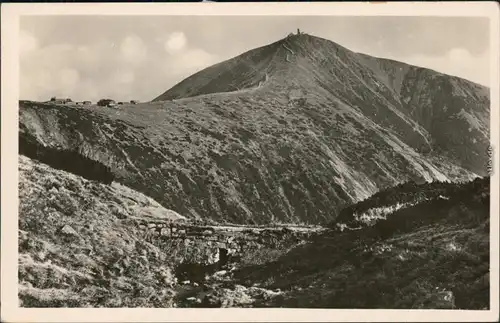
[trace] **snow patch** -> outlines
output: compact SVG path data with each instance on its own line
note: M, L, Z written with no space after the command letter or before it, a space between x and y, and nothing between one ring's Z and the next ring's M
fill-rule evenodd
M387 216L403 208L411 207L415 205L421 201L416 201L412 203L398 203L394 205L387 206L375 208L370 209L364 212L359 214L357 213L353 214L354 219L358 222L360 222L366 225L370 226L375 224L375 222L381 219L386 220Z

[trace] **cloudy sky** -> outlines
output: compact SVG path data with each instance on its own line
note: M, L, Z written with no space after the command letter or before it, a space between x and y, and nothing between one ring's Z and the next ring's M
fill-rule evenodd
M20 99L46 100L53 96L70 97L74 100L96 100L106 97L122 100L137 99L143 101L151 100L186 77L210 65L235 56L251 49L276 41L299 28L307 33L334 41L354 51L398 60L466 78L485 85L489 85L489 39L488 20L483 18L439 17L362 17L226 16L25 16L20 19Z

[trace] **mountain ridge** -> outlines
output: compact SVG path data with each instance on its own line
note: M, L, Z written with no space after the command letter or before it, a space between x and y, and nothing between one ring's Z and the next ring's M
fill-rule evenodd
M384 188L410 180L444 181L467 180L486 174L487 150L489 143L489 94L487 89L474 83L406 64L406 70L399 64L360 55L328 40L306 35L294 35L247 52L193 74L150 102L120 106L119 110L106 107L74 108L29 102L20 102L20 135L35 137L40 144L68 147L84 143L122 162L124 167L116 173L117 180L159 201L163 206L191 218L209 218L219 221L256 224L280 221L287 222L329 223L342 207L365 198Z
M489 104L488 93L489 89L480 85L455 76L450 76L431 70L396 61L371 57L367 55L353 52L342 46L325 39L302 34L290 36L270 44L244 53L230 60L225 61L197 73L177 85L152 101L160 101L164 98L186 99L190 96L181 96L183 84L188 84L193 94L216 94L206 92L207 86L201 88L198 92L194 89L198 83L197 76L202 75L209 69L216 67L223 70L241 70L239 63L246 60L246 55L259 57L262 50L266 53L273 51L271 63L275 62L276 57L281 58L281 62L265 66L267 71L258 71L254 73L268 75L268 69L281 71L285 75L275 75L271 72L268 83L276 82L277 84L265 84L260 91L279 91L283 86L288 87L289 97L304 97L309 85L324 88L342 102L355 107L359 101L352 98L360 98L356 93L358 88L346 88L353 94L349 101L342 99L343 93L336 92L332 93L332 88L338 87L338 83L334 84L328 80L332 76L337 77L349 72L347 83L357 82L362 84L364 90L368 89L381 103L389 108L388 112L394 114L398 117L389 121L403 123L397 127L409 127L414 130L403 134L403 141L410 136L413 142L411 146L415 149L429 149L429 131L433 131L431 123L425 114L430 112L421 113L422 109L417 107L433 104L433 102L423 102L411 93L421 94L422 90L414 88L421 86L418 82L421 78L433 80L433 87L444 87L439 95L451 95L445 91L463 91L463 87L469 87L464 95L473 98L483 104ZM297 57L295 62L283 62L283 54L291 49L280 46L288 43L292 49L292 54ZM397 65L391 72L380 75L381 68L389 63ZM388 122L376 117L378 111L369 113L371 118L387 127L391 126ZM212 82L214 88L227 83L215 78ZM330 68L329 73L318 73L324 66L329 67L333 66L337 69ZM482 113L483 123L488 121L489 113ZM323 51L327 53L336 52L332 55L322 55ZM414 118L425 118L428 120L411 120ZM228 62L232 63L228 68L223 65ZM318 64L311 66L310 61L314 61ZM226 88L218 92L229 92ZM315 52L316 47L322 49ZM428 91L436 91L429 87ZM362 69L367 66L370 70ZM479 171L476 166L474 171ZM396 74L395 70L401 71ZM302 74L300 78L296 76Z
M273 56L283 56L283 48L292 55L296 53L286 45L291 43L291 47L296 50L301 49L301 53L314 51L314 46L321 47L317 44L327 44L336 49L337 52L348 53L359 57L366 61L365 65L373 69L373 63L386 65L388 64L399 65L401 69L417 68L439 75L444 75L459 81L465 81L485 90L489 90L488 86L454 75L445 73L432 69L418 66L405 62L394 59L370 55L360 52L354 52L339 44L325 38L303 34L297 35L293 34L274 42L252 49L246 51L233 57L212 65L197 72L179 82L166 91L162 94L154 98L151 102L158 101L162 101L162 97L166 95L165 100L186 98L192 96L174 97L176 88L187 83L198 76L207 73L210 69L215 69L226 63L230 63L235 64L235 58L247 56L261 56L261 52L268 53L274 51ZM313 48L309 47L303 48L304 42L307 44L313 43ZM203 93L206 94L219 92Z

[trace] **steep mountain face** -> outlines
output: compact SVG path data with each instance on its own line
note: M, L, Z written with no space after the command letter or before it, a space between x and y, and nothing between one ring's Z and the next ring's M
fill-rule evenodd
M210 67L186 79L151 102L116 109L104 107L67 107L28 102L20 102L20 134L45 145L67 147L86 145L106 157L110 155L123 166L115 172L119 181L152 197L166 207L186 216L242 223L293 222L329 222L344 205L364 199L379 190L409 180L463 180L486 174L489 137L489 90L469 81L397 62L358 54L327 40L302 34L289 37Z

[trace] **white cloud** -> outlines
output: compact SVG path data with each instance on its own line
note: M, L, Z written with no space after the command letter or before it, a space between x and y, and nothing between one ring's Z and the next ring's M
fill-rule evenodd
M97 87L99 86L93 80L87 79L83 79L78 86L79 90L79 92L78 97L75 97L76 100L82 100L80 101L89 100L95 102L101 99L99 91Z
M20 89L21 99L27 99L44 101L53 96L62 97L71 97L79 94L81 85L79 72L76 69L68 67L63 67L56 70L42 66L38 69L24 71L20 80Z
M96 58L91 49L83 46L75 47L68 44L57 44L53 45L34 49L22 56L20 62L20 95L22 99L40 100L44 101L53 96L70 97L75 100L83 99L87 96L88 85L82 86L86 80L82 76L82 71L87 71L87 69L97 63Z
M77 85L80 78L79 76L79 72L76 70L72 68L64 68L59 71L58 76L61 84L64 86L72 88L76 85Z
M26 53L31 52L37 49L38 45L38 41L31 33L21 30L20 29L19 40L19 46L20 54L22 55Z
M490 69L489 52L484 52L480 55L472 55L470 52L463 48L452 48L446 55L438 56L416 55L405 57L393 58L410 64L432 69L444 73L464 78L488 86L490 82L489 77Z
M43 47L30 45L25 47L32 49L20 57L20 95L22 99L47 101L52 96L70 97L74 100L96 100L109 93L117 93L125 91L132 91L134 87L128 88L127 86L132 85L136 79L134 65L130 60L137 61L145 57L145 52L141 50L140 41L132 37L123 41L123 47L113 48L109 42L98 42L80 45L60 44L54 44ZM125 53L122 59L117 59L121 53Z
M20 93L21 99L42 100L47 100L51 95L57 95L53 93L55 84L52 78L52 75L49 71L42 69L35 71L31 71L27 73L22 73L20 79Z
M80 46L76 48L76 52L74 55L75 60L86 66L86 68L89 68L98 64L100 59L100 54L103 52L97 48L92 48L92 49L87 46Z
M173 54L177 53L181 51L185 48L187 44L187 40L185 34L182 32L172 32L167 39L164 44L164 48L167 53Z
M167 74L174 75L182 77L186 77L192 74L217 62L217 57L201 49L189 49L184 52L180 55L175 56L173 59L167 61L167 65L165 66Z
M131 35L126 37L121 44L120 49L122 55L125 60L132 62L140 62L147 58L147 50L145 45L141 38L140 38L135 35Z
M112 80L113 84L127 84L132 83L135 79L135 74L131 71L119 71L113 75Z
M196 72L217 62L218 57L200 48L189 48L187 39L184 33L179 31L170 33L167 38L156 38L156 42L163 43L164 50L170 55L166 61L164 67L165 75L170 78L173 77L178 80L187 77Z
M453 48L448 52L448 56L452 62L457 63L458 63L472 59L472 57L471 53L467 50L463 48Z

